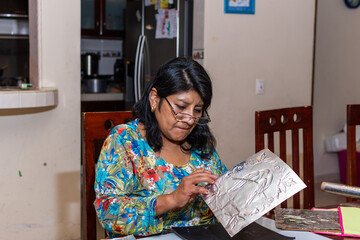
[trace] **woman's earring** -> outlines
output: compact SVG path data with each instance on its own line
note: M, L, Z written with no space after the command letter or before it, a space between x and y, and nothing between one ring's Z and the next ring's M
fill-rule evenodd
M155 107L153 105L151 108L151 112L155 112Z

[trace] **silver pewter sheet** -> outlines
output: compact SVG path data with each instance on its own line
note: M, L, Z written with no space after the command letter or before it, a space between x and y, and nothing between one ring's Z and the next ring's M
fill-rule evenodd
M240 231L245 227L281 203L306 187L303 182L291 168L276 155L266 148L237 165L217 179L213 185L209 184L205 186L209 190L210 194L202 196L219 221L227 231L231 237Z

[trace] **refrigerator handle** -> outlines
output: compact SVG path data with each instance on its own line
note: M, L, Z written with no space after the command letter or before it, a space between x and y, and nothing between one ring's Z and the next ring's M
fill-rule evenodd
M139 75L137 81L137 85L138 99L136 101L140 100L140 99L142 95L142 84L144 76L144 46L146 41L146 37L144 36L143 35L143 39L140 46L140 55L139 64Z
M137 46L135 59L134 74L134 90L135 102L137 102L140 98L140 92L139 90L140 86L141 70L142 51L143 42L144 40L144 36L140 34Z
M148 85L151 80L151 76L150 67L151 63L150 62L150 55L148 41L146 37L145 36L144 43L144 58L145 56L144 62L145 66L144 67L144 78L143 85L141 91L143 92Z

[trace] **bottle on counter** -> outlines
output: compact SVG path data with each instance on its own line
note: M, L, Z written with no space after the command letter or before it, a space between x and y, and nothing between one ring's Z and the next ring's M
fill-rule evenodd
M123 85L124 85L125 75L125 67L123 59L116 59L114 66L114 81Z

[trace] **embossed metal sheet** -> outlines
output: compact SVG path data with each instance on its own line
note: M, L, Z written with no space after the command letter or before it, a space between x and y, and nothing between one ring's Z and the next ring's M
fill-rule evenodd
M217 179L214 184L205 186L209 190L210 194L202 196L205 201L215 215L218 220L224 227L230 236L233 236L245 227L281 203L306 187L304 183L292 169L276 155L266 148L245 160L237 165Z

